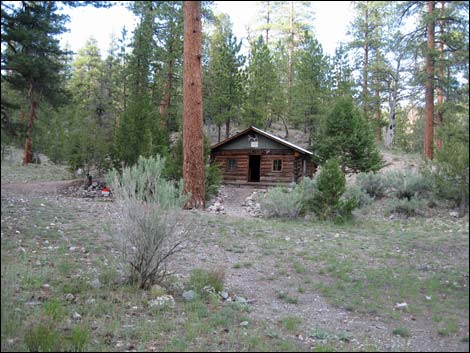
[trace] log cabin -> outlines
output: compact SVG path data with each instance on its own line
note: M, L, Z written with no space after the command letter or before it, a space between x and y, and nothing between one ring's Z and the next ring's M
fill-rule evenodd
M223 180L225 184L268 186L296 182L305 176L311 177L316 170L316 166L311 159L313 153L296 145L258 128L252 126L211 147L211 163L216 163L222 171Z

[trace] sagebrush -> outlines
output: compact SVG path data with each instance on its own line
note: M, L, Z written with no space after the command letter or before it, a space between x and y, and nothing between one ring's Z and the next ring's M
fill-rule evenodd
M182 188L179 184L165 179L162 174L165 166L165 160L159 156L147 158L140 157L136 165L124 168L120 176L114 169L107 178L112 181L112 187L116 200L120 206L121 222L118 235L121 246L122 258L127 266L125 267L132 280L137 282L141 288L149 288L153 283L162 284L167 276L171 274L167 267L169 258L181 250L189 235L188 228L183 225L181 208L185 200L182 194Z

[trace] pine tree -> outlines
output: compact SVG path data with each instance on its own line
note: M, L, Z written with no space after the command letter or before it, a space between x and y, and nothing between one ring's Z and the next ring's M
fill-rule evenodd
M244 113L245 115L244 120L247 125L254 125L260 127L266 127L272 118L272 107L274 91L278 82L275 71L272 55L269 49L260 35L257 40L251 44L251 50L249 54L247 71L246 92L247 96L245 102Z
M237 38L233 35L230 21L227 15L221 15L216 19L214 31L210 44L210 60L209 58L207 77L204 84L208 86L206 96L206 115L218 126L218 137L219 143L221 138L221 125L225 124L226 128L225 137L228 138L230 133L230 123L238 118L244 93L243 90L244 79L242 69L245 60L244 56L240 54L241 42L237 42Z
M323 53L321 46L315 38L307 36L303 41L298 53L299 60L296 66L297 78L295 86L294 105L295 121L303 123L304 129L304 133L308 131L310 136L318 128L320 117L323 114L330 91L328 84L328 74L330 70L328 59Z
M201 2L197 1L186 1L183 6L184 18L184 46L183 95L183 172L184 188L185 194L190 194L190 199L185 206L188 208L203 208L205 203L204 152L203 119L202 86L201 44L202 40L201 6Z
M322 164L333 157L339 160L344 172L361 172L376 171L383 167L383 162L375 144L375 140L370 126L368 122L354 104L352 98L343 97L338 99L331 110L328 114L320 130L320 136L313 140L313 149L317 163Z
M25 150L23 164L27 165L31 161L32 151L32 139L34 123L41 102L46 101L57 103L63 91L60 85L63 63L62 58L65 53L60 49L58 40L56 37L65 31L66 16L57 13L57 5L54 1L47 2L22 2L20 7L10 7L2 2L2 43L6 43L6 49L2 53L2 79L9 83L13 89L22 92L29 105L28 120L26 130Z

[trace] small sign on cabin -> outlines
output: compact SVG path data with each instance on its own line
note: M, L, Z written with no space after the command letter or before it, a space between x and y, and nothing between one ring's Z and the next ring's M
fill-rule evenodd
M258 148L258 140L256 135L248 135L248 140L250 143L252 148Z

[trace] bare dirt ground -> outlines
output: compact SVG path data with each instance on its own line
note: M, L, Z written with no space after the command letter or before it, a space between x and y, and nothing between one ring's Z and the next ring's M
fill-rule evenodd
M227 223L227 233L222 241L216 231L212 232L210 226L204 236L199 238L174 264L180 273L187 273L192 268L220 268L224 270L226 287L233 293L247 299L252 310L250 315L253 319L274 327L282 318L291 317L301 318L300 328L292 336L307 347L336 338L338 347L356 350L404 351L468 351L468 343L457 341L451 337L440 337L429 329L431 319L406 314L399 320L385 320L379 316L360 314L330 305L320 294L313 291L298 293L296 287L302 287L304 277L291 269L283 276L279 276L276 270L278 266L276 253L265 257L255 238L248 236L240 236L235 222L253 221L242 206L246 197L257 189L224 187L226 215L210 215L205 212L199 213L204 217L214 217L214 222ZM60 181L56 182L21 183L1 183L2 197L13 198L17 197L28 198L52 197L65 208L72 204L83 204L83 217L106 217L106 213L114 213L113 205L108 202L104 208L95 201L68 197L60 193L69 186L77 183L77 181ZM400 325L406 325L413 334L411 338L403 338L393 334L393 330ZM290 238L297 243L295 249L302 250L302 237L284 233L285 240ZM282 293L295 293L295 302L289 303L282 299ZM309 281L313 282L325 280L309 271ZM278 231L268 231L265 236L278 237ZM291 247L277 249L280 253L293 251ZM239 251L226 251L231 246L235 246ZM248 264L235 269L234 264ZM312 329L318 333L312 336Z

